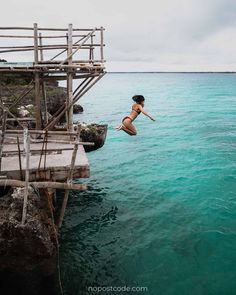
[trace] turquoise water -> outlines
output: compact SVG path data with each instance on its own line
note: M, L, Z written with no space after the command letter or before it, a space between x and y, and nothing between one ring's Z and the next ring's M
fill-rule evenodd
M88 181L89 187L87 192L71 194L62 233L60 255L62 279L66 294L72 295L83 294L96 294L86 291L89 286L137 286L148 287L148 292L138 294L160 295L192 295L196 294L221 295L235 294L236 290L236 101L236 74L140 74L108 74L80 101L85 109L84 114L76 118L88 122L108 123L109 129L106 144L102 149L88 154L91 166L91 177ZM143 115L139 116L135 122L138 133L137 137L131 137L121 131L119 132L113 129L129 111L132 103L131 98L135 94L143 94L146 98L145 108L158 120L153 122ZM99 294L137 294L133 292L101 292Z

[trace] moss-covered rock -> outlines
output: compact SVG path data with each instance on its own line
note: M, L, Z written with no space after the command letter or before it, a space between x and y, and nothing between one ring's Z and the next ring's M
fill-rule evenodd
M107 132L107 128L108 128L107 124L101 124L103 125L95 124L81 124L81 131L80 136L82 141L85 142L92 142L96 145L92 146L84 146L86 152L88 152L96 150L100 148L104 145L106 138Z

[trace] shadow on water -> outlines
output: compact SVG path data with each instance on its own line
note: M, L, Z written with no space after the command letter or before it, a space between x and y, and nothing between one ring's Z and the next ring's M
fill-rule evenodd
M118 206L113 201L109 200L107 188L100 188L96 182L92 182L87 191L72 194L67 208L65 221L62 230L60 240L60 257L61 277L64 293L69 295L90 294L87 290L89 286L100 286L121 285L120 274L121 270L117 269L116 252L116 244L120 241L119 232L116 227L117 215L119 211Z

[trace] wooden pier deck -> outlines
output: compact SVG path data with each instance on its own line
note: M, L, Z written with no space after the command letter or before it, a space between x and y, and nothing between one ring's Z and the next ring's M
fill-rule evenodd
M38 181L41 179L55 181L66 181L71 164L71 160L74 146L73 144L47 143L47 153L45 167L44 166L44 155L42 155L41 167L39 167L40 158L41 156L38 150L42 150L43 143L36 143L30 145L30 152L31 150L29 169L29 181ZM18 147L14 144L5 144L3 148L3 153L1 175L5 176L9 179L21 180L21 174L25 175L25 170L26 163L24 155L21 157L22 163L22 169L20 169L18 151ZM82 178L88 178L90 174L90 171L88 159L84 150L84 146L80 145L77 152L73 174L73 179ZM20 146L21 153L23 153L23 143Z

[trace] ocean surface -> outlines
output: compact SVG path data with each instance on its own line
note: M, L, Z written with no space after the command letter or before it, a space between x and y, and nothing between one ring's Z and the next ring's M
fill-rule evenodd
M75 116L75 120L108 124L109 128L105 147L88 154L92 176L84 182L89 184L87 192L71 193L67 210L60 243L60 258L62 283L66 295L95 294L203 295L236 295L236 74L171 74L149 73L115 73L107 75L88 93L80 100L85 110L83 114ZM136 94L142 94L146 97L145 108L158 122L153 122L142 114L134 121L138 134L132 137L123 132L114 129L130 111L132 103L131 97ZM108 292L93 293L88 291L89 287L111 287L122 287L127 286L136 288L137 292ZM140 287L145 287L146 292L138 292Z

